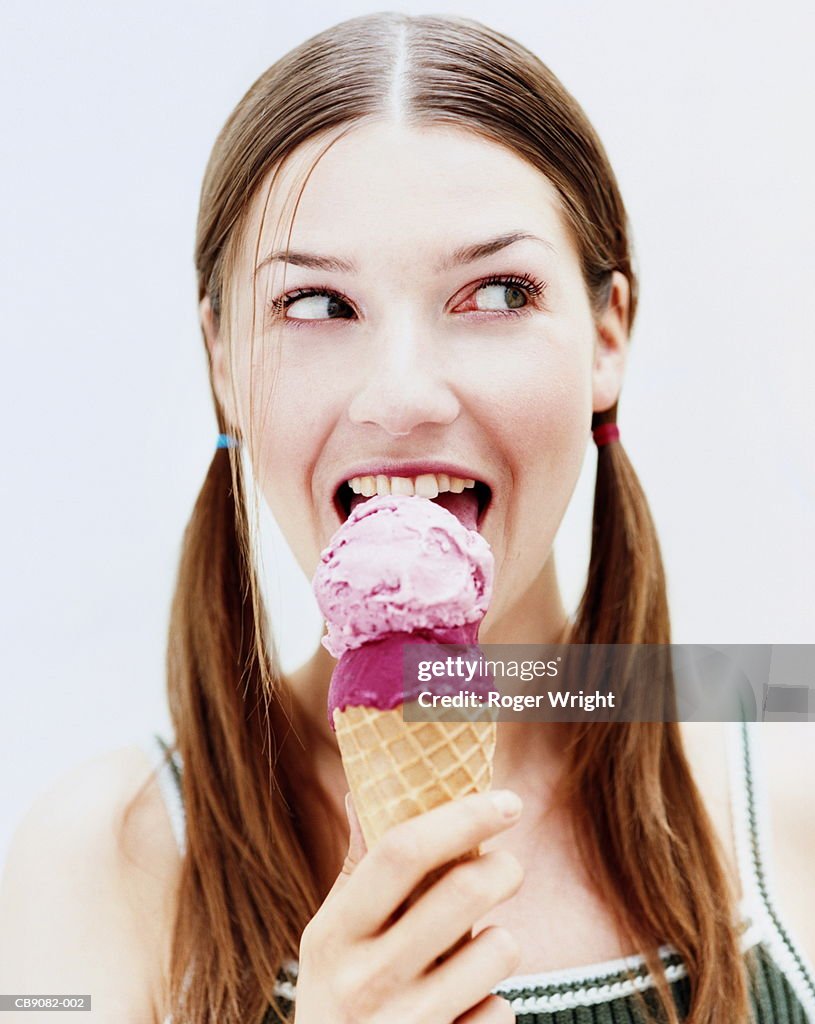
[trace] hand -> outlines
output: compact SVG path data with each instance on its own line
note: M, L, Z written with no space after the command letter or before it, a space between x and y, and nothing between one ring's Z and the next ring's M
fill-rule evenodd
M490 994L492 988L513 972L520 960L520 946L507 928L488 926L439 964L434 962L470 931L475 921L519 890L524 873L517 859L507 851L495 851L455 864L399 916L399 909L428 874L463 856L485 840L518 823L521 799L509 794L516 807L503 812L500 804L503 793L478 793L440 805L390 829L370 852L366 850L350 793L345 799L351 834L344 867L319 910L303 931L300 948L295 1024L509 1024L515 1016L505 999Z

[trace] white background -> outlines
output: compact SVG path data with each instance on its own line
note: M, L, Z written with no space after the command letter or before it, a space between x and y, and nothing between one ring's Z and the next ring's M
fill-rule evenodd
M192 253L198 192L208 152L225 118L254 79L288 49L332 23L381 6L363 3L161 2L74 4L6 0L0 39L2 182L3 493L2 708L0 727L0 862L18 819L37 793L79 761L169 727L164 692L164 644L181 535L212 454L216 431L197 321ZM812 639L812 496L813 269L811 4L789 2L544 2L513 4L461 0L460 4L398 5L408 13L449 12L474 17L524 42L546 62L581 103L603 138L631 214L642 297L619 418L624 440L651 502L667 563L675 640L687 642L806 642ZM318 642L320 623L307 584L279 542L265 560L273 570L266 584L287 669L301 662ZM574 608L585 578L595 455L592 449L557 543L565 599ZM275 602L287 594L285 617Z

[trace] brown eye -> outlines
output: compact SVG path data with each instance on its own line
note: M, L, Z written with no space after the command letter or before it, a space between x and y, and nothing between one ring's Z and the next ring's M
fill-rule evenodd
M302 319L302 321L320 321L320 319L349 319L354 315L353 310L343 298L330 292L307 292L288 296L284 303L287 319Z

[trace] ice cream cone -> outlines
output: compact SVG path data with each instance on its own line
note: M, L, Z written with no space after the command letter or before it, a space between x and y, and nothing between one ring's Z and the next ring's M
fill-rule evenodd
M405 721L402 704L390 710L361 706L349 706L344 711L334 710L335 729L346 776L369 850L390 827L447 801L490 788L496 736L496 721Z
M494 715L487 715L483 697L491 686L488 678L468 676L468 691L477 698L474 710L450 706L449 714L432 704L432 716L412 713L423 691L441 696L461 690L461 678L422 680L405 645L419 643L424 658L451 644L458 664L477 659L477 634L491 598L494 564L489 544L476 530L475 499L453 501L461 517L421 496L379 495L355 506L324 552L312 585L329 630L321 642L338 661L328 690L328 720L335 731L351 795L369 851L390 828L440 804L490 788L497 729ZM396 919L456 863L479 856L478 847L429 873L391 917ZM468 933L436 960L443 961L470 938Z
M378 842L389 828L447 801L488 789L491 783L496 734L496 721L406 721L401 704L390 711L363 706L349 706L344 711L334 710L335 729L346 776L368 849ZM404 913L431 886L456 864L477 857L481 851L477 847L426 875L398 913ZM470 937L469 932L436 960L437 965L452 956Z

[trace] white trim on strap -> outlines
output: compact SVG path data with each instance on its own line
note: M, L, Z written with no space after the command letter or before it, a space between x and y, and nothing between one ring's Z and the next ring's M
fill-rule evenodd
M637 991L642 992L656 985L653 975L649 973L630 978L568 991L528 996L520 996L510 1000L510 1004L515 1014L549 1013L589 1006L627 997ZM666 981L671 984L687 976L687 971L684 964L667 964L664 972ZM500 993L502 986L492 991Z
M733 768L741 780L734 797L734 812L738 855L745 900L761 929L764 941L771 955L786 977L811 1023L815 1024L815 973L804 952L787 925L779 916L773 886L774 875L769 837L770 813L763 753L760 741L761 722L731 723L730 746Z
M757 882L752 852L751 830L749 810L749 790L746 769L745 753L742 736L742 723L730 722L727 726L727 749L729 772L729 789L732 813L733 835L742 894L740 904L742 912L764 925L763 904Z
M186 848L186 826L184 809L179 786L172 767L156 735L151 734L145 746L157 778L180 854L183 858ZM181 770L181 760L179 755L174 755L174 763L177 770Z
M599 982L609 977L628 971L642 971L646 964L646 959L641 953L573 967L511 976L500 982L496 989L500 990L546 986L572 985L581 982L595 981ZM662 960L676 955L676 950L669 945L660 946L658 952ZM580 986L580 990L585 990L587 986Z

